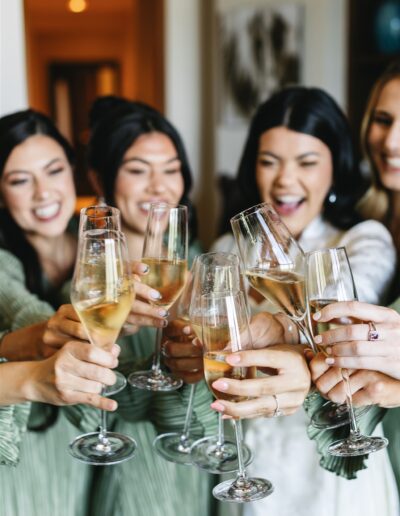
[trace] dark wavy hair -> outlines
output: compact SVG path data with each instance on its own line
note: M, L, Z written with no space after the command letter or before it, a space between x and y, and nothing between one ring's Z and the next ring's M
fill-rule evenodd
M47 116L34 110L29 109L11 114L0 118L0 177L2 176L6 162L15 147L34 135L44 135L53 139L62 147L71 166L74 164L74 152L71 146ZM22 262L26 278L26 284L28 289L43 299L45 298L42 288L42 272L36 251L27 240L24 232L13 219L6 207L2 206L0 210L0 246L12 253Z
M156 131L164 134L169 137L176 149L178 157L181 163L181 171L184 183L184 191L179 203L187 206L189 211L189 223L190 239L193 240L197 235L197 223L195 210L190 200L189 195L192 184L192 174L183 142L176 128L157 110L143 102L126 100L120 97L107 96L98 98L93 104L89 115L91 134L88 150L88 157L89 167L96 173L104 191L105 201L110 205L115 205L114 197L115 181L125 153L132 144L142 135Z
M285 127L296 132L307 134L317 138L330 149L333 166L333 184L324 202L323 217L338 228L347 229L361 220L355 209L355 205L365 191L366 186L358 166L355 161L354 150L348 121L336 102L322 89L298 86L284 89L270 97L267 101L260 105L251 122L247 138L240 162L235 184L235 190L222 226L223 232L229 228L229 218L239 211L262 202L256 182L256 167L260 137L264 132L277 127ZM336 197L335 202L330 202L329 198L333 192Z

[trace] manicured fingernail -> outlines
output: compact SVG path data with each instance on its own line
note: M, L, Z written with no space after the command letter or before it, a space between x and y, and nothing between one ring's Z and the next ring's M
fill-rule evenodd
M316 319L316 321L320 319L321 315L321 312L317 311L319 312L317 312L312 316L315 321Z
M218 381L213 382L212 386L216 389L220 391L226 391L228 388L228 384L225 382L221 380L216 380Z
M149 269L149 266L146 264L142 263L140 266L140 271L144 274L148 273Z
M109 409L112 411L115 411L118 407L118 405L116 401L114 400L108 400L110 401L109 405Z
M157 291L156 290L152 290L150 293L150 297L157 300L162 298L161 294Z
M330 355L331 353L332 355L332 347L329 346L325 348L326 353Z
M322 342L322 337L320 335L316 335L314 338L314 342L317 344L323 343Z
M187 335L190 335L191 333L191 327L189 326L185 326L182 330L183 333Z
M158 312L158 314L162 317L166 317L170 314L169 313L168 311L164 309L160 309Z
M117 344L115 344L112 346L111 353L116 357L118 357L121 351L121 347Z
M222 404L217 401L215 401L210 405L212 409L213 409L219 412L224 412L225 408Z
M241 361L241 358L239 354L230 354L226 359L228 363L232 365L237 364Z
M333 365L335 363L335 359L333 358L326 358L325 361L325 363L329 365Z

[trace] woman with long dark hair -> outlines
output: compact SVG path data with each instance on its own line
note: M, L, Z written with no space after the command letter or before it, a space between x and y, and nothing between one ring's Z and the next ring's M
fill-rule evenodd
M395 268L395 252L390 235L383 225L375 221L363 221L354 208L363 192L363 181L355 163L349 128L345 117L333 99L325 92L317 88L291 87L278 92L260 106L252 120L239 167L237 181L239 195L230 215L260 202L270 202L305 252L326 247L346 246L360 299L374 303L383 301L388 293ZM350 482L319 467L320 457L313 442L307 438L308 418L301 410L291 417L251 421L245 438L253 448L259 450L249 470L253 475L266 475L273 480L277 490L274 496L245 508L244 515L260 515L268 511L283 515L373 515L379 512L395 515L398 510L393 475L386 452L370 457L368 470L357 473L358 478ZM275 344L274 334L281 338L287 334L282 329L283 319L270 316L270 329L265 337L268 344ZM275 311L274 307L250 289L249 295L253 311ZM233 251L234 243L232 234L225 234L214 246L215 250ZM354 478L356 468L345 461L334 470L346 478ZM236 415L239 409L228 409L226 402L220 401L229 415ZM332 461L326 460L321 463L327 470L333 470ZM285 399L282 395L281 408L285 414Z

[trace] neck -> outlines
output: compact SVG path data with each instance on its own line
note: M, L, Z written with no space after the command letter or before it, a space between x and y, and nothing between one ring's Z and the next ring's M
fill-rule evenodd
M122 230L125 235L130 259L139 261L141 260L144 240L144 235L134 232L122 224Z
M42 269L47 278L54 284L59 284L64 281L74 264L76 251L76 239L65 232L60 235L53 237L46 237L35 235L34 236L28 235L27 239L36 251L38 255L39 261Z

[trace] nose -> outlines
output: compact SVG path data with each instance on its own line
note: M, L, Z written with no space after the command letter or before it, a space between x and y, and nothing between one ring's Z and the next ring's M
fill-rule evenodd
M275 184L281 186L287 186L292 184L296 179L296 172L294 167L287 163L281 163L276 175L275 180Z
M148 191L153 194L159 194L163 193L166 189L165 180L165 178L162 173L153 170L150 175L148 187Z
M34 193L35 199L40 200L45 200L49 198L50 194L50 193L46 185L46 181L43 179L37 179L35 182L35 189Z
M385 138L385 150L391 153L400 155L400 120L398 120L393 122L388 131Z

